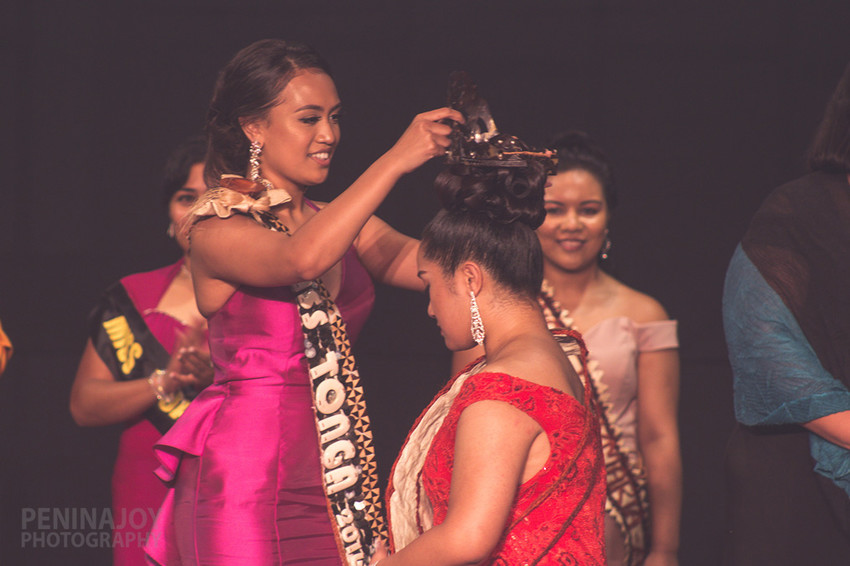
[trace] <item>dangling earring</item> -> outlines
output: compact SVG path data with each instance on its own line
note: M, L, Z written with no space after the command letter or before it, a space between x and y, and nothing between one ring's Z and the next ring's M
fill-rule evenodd
M175 236L175 229L174 224L173 222L169 224L169 225L166 232L167 236L173 239Z
M474 293L470 290L470 301L471 323L471 331L472 337L476 344L480 345L484 342L485 334L484 326L480 314L479 308Z
M274 187L272 183L260 175L260 158L262 151L262 144L256 140L251 142L250 147L249 161L250 169L249 171L250 179L256 183L258 183L268 190L274 190Z
M601 260L605 260L609 258L609 253L612 247L612 243L609 236L606 235L605 240L602 247L600 251L600 256Z

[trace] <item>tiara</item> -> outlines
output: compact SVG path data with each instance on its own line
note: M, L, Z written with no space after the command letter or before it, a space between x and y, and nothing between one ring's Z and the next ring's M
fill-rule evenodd
M480 167L527 167L530 160L539 161L548 174L554 174L557 166L557 152L547 149L539 150L533 148L515 136L499 133L491 114L486 100L478 94L476 84L464 70L451 73L449 80L447 105L461 113L467 121L463 124L451 122L452 130L450 137L451 143L446 154L446 163L452 165L459 164Z

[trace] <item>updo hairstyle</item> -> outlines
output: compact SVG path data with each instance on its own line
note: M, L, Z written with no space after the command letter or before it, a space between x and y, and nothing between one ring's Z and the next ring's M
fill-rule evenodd
M310 69L330 75L330 68L317 52L305 44L274 39L267 39L258 41L242 49L222 70L218 76L207 116L206 128L209 142L205 177L209 186L216 186L222 174L242 175L247 171L250 143L242 129L240 119L250 121L266 119L270 110L278 103L278 97L289 82L299 71Z
M546 176L543 166L535 161L530 161L528 167L482 168L458 166L443 171L436 179L435 186L443 208L426 226L423 232L421 245L425 258L438 264L447 276L453 274L463 261L474 261L488 271L497 282L514 292L530 299L536 297L542 283L543 271L543 257L539 242L534 231L544 220L544 187Z
M607 156L599 144L587 134L576 130L572 130L554 136L546 147L556 151L558 156L558 164L557 169L559 173L577 169L584 170L592 174L601 185L608 209L613 210L617 203L617 195L613 182L610 164Z

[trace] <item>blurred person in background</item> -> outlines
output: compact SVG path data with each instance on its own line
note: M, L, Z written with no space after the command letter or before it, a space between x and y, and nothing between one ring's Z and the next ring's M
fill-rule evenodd
M74 419L80 426L103 426L124 423L112 478L112 503L115 528L113 534L113 561L118 566L145 565L143 546L154 515L166 495L166 488L153 473L158 464L152 447L185 409L191 397L210 383L213 375L206 339L206 324L197 309L188 256L188 241L179 229L186 213L206 190L203 175L206 139L198 136L185 141L173 151L166 163L162 196L169 220L168 231L183 252L176 263L151 271L127 276L109 288L90 316L90 334L71 390L70 409ZM132 512L138 518L140 509L146 519L141 533L128 518Z
M0 324L0 375L2 375L5 370L7 364L11 358L13 353L13 349L12 344L8 337L4 332Z
M774 566L812 564L829 566L850 564L850 68L848 64L828 104L809 151L808 167L811 173L775 189L762 204L733 255L726 276L723 300L724 330L734 377L734 402L737 424L727 447L728 533L726 563L735 566L770 564Z

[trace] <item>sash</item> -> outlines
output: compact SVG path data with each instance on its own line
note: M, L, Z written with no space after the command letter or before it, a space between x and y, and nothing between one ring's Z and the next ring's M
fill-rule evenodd
M607 512L616 522L624 538L628 566L640 565L646 557L651 530L646 472L640 463L630 466L627 452L622 445L621 433L609 418L610 407L604 385L600 380L602 372L595 361L590 360L588 373L589 389L598 407L601 426L601 440L606 472L607 495L605 507ZM568 313L554 298L551 286L544 280L538 299L549 328L572 328L573 322Z
M387 537L377 478L377 465L363 390L344 322L337 307L320 279L292 284L304 336L305 356L308 364L322 471L322 481L331 522L341 559L349 566L367 566L374 552L377 539ZM230 176L222 179L222 186L210 189L187 215L187 231L203 217L214 215L225 219L237 213L249 216L266 228L289 235L289 231L269 209L290 199L286 192L279 189L267 190L241 177Z
M95 349L114 377L119 380L147 379L155 370L166 368L171 356L155 337L132 301L122 283L117 281L105 291L98 306L93 309L89 316L89 335ZM176 391L171 401L159 400L143 414L163 435L183 413L195 395L194 391L187 389Z
M376 536L387 538L377 478L377 464L363 390L344 322L337 307L320 279L293 284L304 336L305 354L308 364L323 474L323 485L338 547L348 566L366 566L375 550ZM259 221L269 229L289 234L289 230L270 212L263 211L257 214Z
M481 372L485 365L485 359L481 358L469 365L443 388L422 413L414 424L406 440L392 469L386 498L388 510L390 551L396 552L405 547L422 534L433 527L433 510L424 489L422 478L422 469L434 437L441 427L455 399L460 392L464 383L470 376Z

